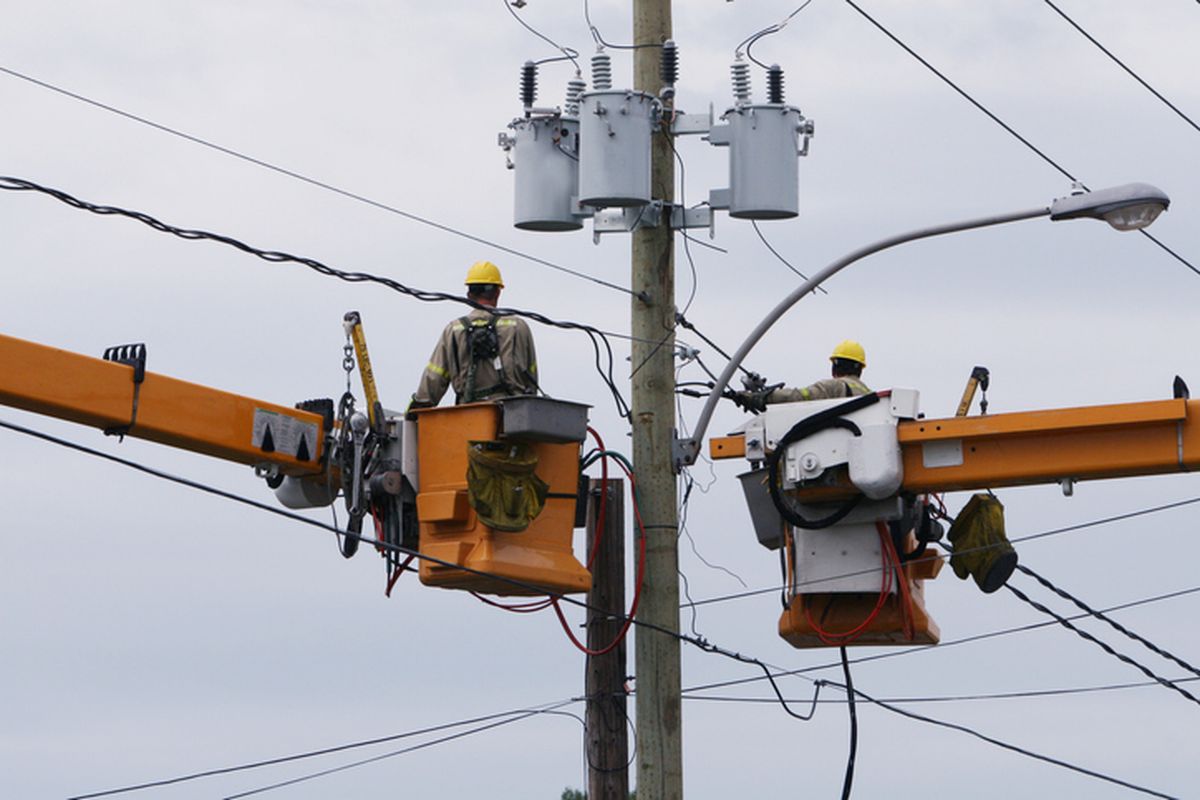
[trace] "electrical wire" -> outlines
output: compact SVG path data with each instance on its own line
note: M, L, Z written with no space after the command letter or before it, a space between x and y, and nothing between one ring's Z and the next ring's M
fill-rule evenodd
M751 220L752 226L758 237L767 249L782 263L791 271L803 280L808 281L809 277L796 268L773 247L762 232L756 220ZM828 295L828 291L822 286L819 286L815 290Z
M1122 662L1136 668L1148 677L1166 687L1174 690L1193 703L1200 705L1200 699L1172 681L1155 673L1147 667L1126 654L1118 652L1115 648L1088 632L1076 626L1066 618L1042 604L1034 600L1010 583L1006 583L1005 588L1016 597L1040 612L1052 617L1061 625L1087 641L1101 648L1104 652Z
M761 39L779 32L797 15L810 4L813 0L806 0L801 5L779 22L762 29L743 40L738 45L735 49L735 55L740 55L744 45L747 58L754 63L764 69L770 68L753 57L751 49L756 42Z
M564 47L537 30L528 23L518 14L508 0L501 0L503 5L516 21L534 35L562 53L564 58L571 61L578 75L580 68L578 59L579 52L573 48ZM546 63L545 60L537 63ZM551 60L563 60L561 59L547 59Z
M850 724L850 740L848 756L843 783L842 800L850 800L856 759L858 730L854 688L845 644L841 644L839 648L847 693L847 702Z
M990 744L1033 759L1041 761L1134 791L1168 800L1178 800L1175 796L1167 794L1056 758L1035 752L987 735L967 726L937 719L906 710L877 699L860 690L830 681L828 684L844 691L851 692L873 704L904 717L967 734Z
M1198 132L1200 132L1200 126L1193 120L1148 83L1084 29L1058 6L1050 0L1043 0L1047 5L1074 28L1078 32L1158 99Z
M68 800L86 800L146 789L155 788L187 782L203 778L219 776L318 757L386 743L456 728L505 718L527 713L543 713L580 701L584 698L573 698L569 700L545 704L541 706L504 711L391 735L369 739L241 764L191 773L174 777L100 791L71 796Z
M595 44L612 49L617 49L632 50L653 47L661 47L661 44L653 43L634 44L628 45L615 44L605 41L601 35L598 28L593 24L590 15L589 0L583 0L584 12L586 22Z
M331 527L323 522L269 506L216 488L170 474L43 433L0 420L1 427L122 464L146 473L293 519L327 530ZM632 624L666 634L695 646L704 652L718 654L737 661L759 667L770 684L782 709L792 717L806 721L814 716L821 689L827 685L846 687L821 679L814 681L814 692L809 712L805 714L793 711L780 690L771 669L761 660L719 647L702 638L688 636L651 623L631 619ZM932 719L882 703L857 689L857 695L903 716L961 731L1006 749L1103 780L1162 797L1171 797L1054 758L1035 753L984 735L967 727ZM539 713L535 711L500 723L493 723L467 732L373 758L233 796L227 800L307 780L463 736ZM414 553L420 558L508 582L526 589L535 587L501 576L488 574L462 565L454 564L390 543L370 542L377 545L407 553ZM585 603L559 594L559 599L585 607L590 607Z
M936 645L924 645L883 652L851 659L852 665L935 651L943 651L951 647L995 638L1052 627L1058 623L1052 619L973 635L952 640L945 640ZM1193 594L1200 593L1200 585L1108 607L1102 610L1107 614ZM732 687L760 681L759 676L750 678L732 679L694 686L683 690L685 693ZM838 667L840 662L832 662L791 670L781 670L774 674L776 678L803 676L808 674ZM1073 621L1085 618L1091 615L1081 613L1067 618Z
M334 268L314 259L292 255L284 252L264 250L225 235L201 230L178 228L145 213L112 206L94 204L77 198L65 192L16 177L0 176L0 189L12 191L30 191L44 194L77 209L103 216L121 216L135 220L154 229L189 241L208 240L223 244L272 263L297 263L327 277L332 277L351 283L375 283L424 302L453 302L488 311L497 316L521 316L548 326L585 332L592 343L597 371L612 396L618 412L624 419L629 417L629 407L613 378L614 360L612 348L605 335L598 329L582 323L554 320L539 313L520 309L484 307L464 296L442 292L414 289L393 279L364 272L349 272Z
M225 796L222 800L235 800L298 784L344 771L459 739L478 733L525 720L537 715L551 712L543 710L531 710L510 718L486 723L467 730L437 738L432 740L368 758L360 759L343 765L313 772L283 781Z
M1038 690L1026 690L980 694L882 698L883 702L898 704L924 704L1043 698L1047 697L1064 696L1156 687L1161 685L1156 681L1140 681L1082 687L1072 687ZM773 697L761 697L702 695L683 693L682 698L688 700L756 704L774 704L778 701ZM1199 682L1200 678L1187 676L1173 679L1176 683ZM824 699L819 702L825 704L840 704L850 700Z
M1196 676L1200 678L1200 672L1197 668L1127 628L1109 617L1102 612L1092 608L1085 603L1026 566L1018 563L1016 569L1033 578L1044 587L1062 598L1071 602L1082 611L1106 623L1115 630L1129 638L1141 644L1157 655L1172 662Z
M1086 184L1078 180L1067 170L969 94L864 10L852 0L844 1L880 31L938 77L951 88L1062 175L1087 190ZM1143 228L1140 233L1193 272L1200 276L1200 269Z
M152 476L182 485L336 534L344 533L325 522L254 500L196 481L172 474L108 453L0 419L0 427L69 449L104 459ZM407 555L412 555L424 561L504 583L527 592L552 597L558 602L563 602L585 609L613 616L612 612L594 607L588 603L559 592L548 591L543 587L521 580L481 570L426 554L395 543L374 541L361 536L363 543ZM784 711L794 718L806 720L812 718L794 711L784 699L769 666L760 659L721 647L701 637L688 636L664 626L627 616L629 625L668 636L690 644L706 653L718 655L737 662L758 667L770 684ZM815 711L815 693L813 707Z
M297 172L137 115L47 82L10 68L0 65L0 72L144 125L310 185L461 238L490 247L505 253L591 282L622 293L636 295L630 289L498 243L434 220Z

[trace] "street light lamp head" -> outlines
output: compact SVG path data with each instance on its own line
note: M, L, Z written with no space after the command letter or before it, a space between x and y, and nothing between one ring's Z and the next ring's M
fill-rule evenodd
M1111 188L1074 194L1054 200L1050 208L1050 220L1085 218L1103 219L1119 231L1138 230L1148 226L1169 206L1170 198L1160 189L1147 183L1131 183Z

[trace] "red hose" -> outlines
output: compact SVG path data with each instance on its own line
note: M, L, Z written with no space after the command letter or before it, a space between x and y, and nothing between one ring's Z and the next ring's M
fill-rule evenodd
M826 632L813 617L811 609L806 602L804 607L806 619L817 636L824 644L832 646L842 646L850 644L862 635L870 624L876 619L884 606L890 593L894 572L889 554L890 534L883 523L876 523L881 540L881 587L877 603L863 622L848 631L840 632Z

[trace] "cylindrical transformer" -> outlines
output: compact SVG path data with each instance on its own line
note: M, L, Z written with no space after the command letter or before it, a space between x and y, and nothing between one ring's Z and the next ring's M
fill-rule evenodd
M799 109L787 105L766 104L742 106L728 110L723 118L729 124L730 176L729 213L731 217L750 219L779 219L795 217L799 212L798 170L799 136L803 118Z
M563 231L576 230L582 228L582 218L573 214L573 200L579 190L579 120L556 116L535 116L513 120L513 158L515 192L514 225L520 229L538 231Z
M597 207L621 207L646 205L651 199L650 179L651 137L657 121L659 105L653 95L624 89L583 93L580 114L579 200L581 204Z

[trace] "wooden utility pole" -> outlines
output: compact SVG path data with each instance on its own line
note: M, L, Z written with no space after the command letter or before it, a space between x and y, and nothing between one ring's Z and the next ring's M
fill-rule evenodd
M637 616L640 621L674 633L679 631L678 522L675 476L673 472L675 300L673 235L669 223L674 194L674 163L669 131L653 136L651 163L651 197L665 202L661 225L634 231L632 238L632 404L633 461L637 478L637 498L647 537L645 580ZM641 800L680 800L682 793L680 646L678 638L641 625L636 632L636 713L638 737L637 797ZM633 38L636 45L659 45L672 37L671 0L633 0ZM657 95L661 88L660 47L640 47L634 50L634 89Z
M623 639L611 652L588 657L586 683L586 716L588 767L588 800L627 800L629 790L626 679L626 645ZM621 631L625 611L624 518L624 480L608 480L606 490L602 490L603 481L591 480L587 535L587 553L596 552L592 565L593 583L588 595L587 647L592 650L599 650L609 645ZM604 510L603 528L597 529L600 508ZM599 536L599 548L594 548Z

